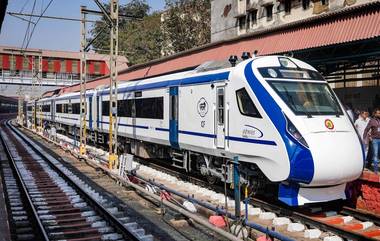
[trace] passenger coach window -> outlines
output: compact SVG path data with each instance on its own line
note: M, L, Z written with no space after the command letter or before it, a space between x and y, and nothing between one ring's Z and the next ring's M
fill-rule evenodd
M159 119L163 119L163 97L154 97L156 98L151 98L135 99L136 118L140 118Z
M72 106L72 114L80 114L80 103L73 103Z
M61 104L56 104L56 111L57 113L61 113L64 111L62 109L63 105Z
M103 101L102 104L102 115L105 116L109 116L110 112L109 114L109 105L110 105L109 101Z
M123 117L133 117L132 113L135 112L135 117L138 118L159 119L163 119L164 114L163 113L163 97L155 97L153 98L144 98L136 99L122 100L118 100L118 116ZM109 115L109 101L102 101L102 115L105 116ZM133 111L134 107L135 104L135 111Z
M236 94L238 106L241 113L242 114L248 116L259 118L261 118L261 116L257 109L252 100L249 96L245 88L243 88L236 91Z
M118 116L123 117L132 117L132 113L133 105L134 100L132 99L128 99L130 100L118 100Z
M50 105L42 105L42 112L50 112Z

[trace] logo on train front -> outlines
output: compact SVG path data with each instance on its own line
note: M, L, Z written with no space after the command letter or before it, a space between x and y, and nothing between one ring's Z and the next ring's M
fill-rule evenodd
M326 119L325 121L325 125L327 129L331 130L334 129L334 124L330 119Z

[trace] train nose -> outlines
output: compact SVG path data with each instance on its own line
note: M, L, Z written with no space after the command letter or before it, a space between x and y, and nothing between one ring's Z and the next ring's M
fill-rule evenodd
M360 141L356 134L352 131L348 132L328 132L310 133L305 136L310 148L314 163L314 175L312 181L309 185L312 186L321 186L342 184L356 179L360 177L363 167L364 160L363 159L363 154Z

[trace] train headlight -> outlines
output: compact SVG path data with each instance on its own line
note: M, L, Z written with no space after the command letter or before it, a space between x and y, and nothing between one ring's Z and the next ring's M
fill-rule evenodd
M296 139L299 143L308 148L309 148L308 144L307 143L301 134L292 122L286 116L287 126L287 130L290 135Z

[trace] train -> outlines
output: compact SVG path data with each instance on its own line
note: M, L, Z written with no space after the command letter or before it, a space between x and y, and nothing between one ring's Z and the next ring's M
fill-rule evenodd
M0 114L11 113L17 113L18 109L18 99L5 96L0 95Z
M346 199L346 184L361 176L364 163L364 151L359 137L342 104L321 74L309 64L291 57L274 55L272 56L261 56L229 61L210 61L190 70L120 83L117 92L118 134L118 146L120 151L150 160L159 159L188 173L197 173L212 181L218 180L229 183L233 183L233 170L232 159L237 157L239 161L240 182L254 193L269 192L268 186L276 187L274 196L278 200L290 206L298 206ZM80 93L76 92L42 98L28 103L27 117L31 122L34 114L33 106L41 106L43 120L56 126L57 130L67 135L79 135L80 122ZM109 119L110 111L110 89L106 86L86 91L87 124L88 140L96 145L108 146Z

